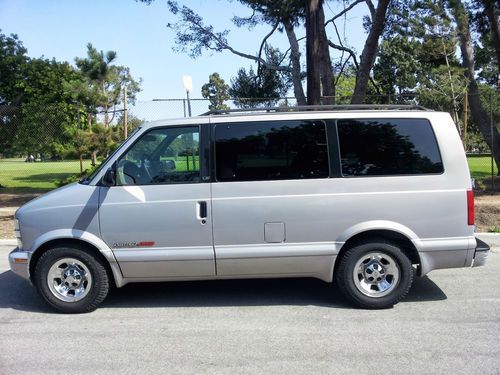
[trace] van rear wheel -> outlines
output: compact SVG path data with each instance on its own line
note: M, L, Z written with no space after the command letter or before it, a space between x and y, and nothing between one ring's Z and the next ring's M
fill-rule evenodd
M380 240L375 242L364 242L356 245L346 251L339 264L336 271L336 280L342 293L352 302L359 307L370 309L381 309L391 307L405 297L411 286L413 279L413 269L410 261L397 245Z
M94 311L106 297L109 290L109 280L107 271L101 260L81 248L63 246L50 249L42 255L35 266L34 279L35 286L42 297L50 306L60 312L67 313L82 313Z

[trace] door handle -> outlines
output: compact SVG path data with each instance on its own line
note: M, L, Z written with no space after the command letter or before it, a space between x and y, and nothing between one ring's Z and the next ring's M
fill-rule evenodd
M201 223L204 224L206 223L207 213L207 202L205 201L199 201L198 203L197 201L197 206L198 210L197 215L198 213L198 219L201 220Z

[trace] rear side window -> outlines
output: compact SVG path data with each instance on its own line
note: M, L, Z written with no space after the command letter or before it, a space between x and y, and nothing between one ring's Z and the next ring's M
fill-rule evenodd
M428 120L422 119L374 119L352 120L337 120L342 170L342 176L372 176L426 174L443 173L443 165L434 133Z
M216 177L218 181L239 181L324 178L329 176L327 141L325 122L320 121L272 121L267 122L221 124L215 126L215 139Z

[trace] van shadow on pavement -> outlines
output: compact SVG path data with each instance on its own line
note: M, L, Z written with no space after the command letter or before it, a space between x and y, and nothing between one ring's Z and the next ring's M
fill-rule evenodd
M251 280L231 280L129 284L122 288L113 290L101 306L103 308L195 307L252 306L265 306L294 305L301 306L312 305L336 308L353 308L344 298L335 286L315 279L255 279ZM42 300L34 288L26 281L18 277L9 270L0 274L0 309L13 309L23 311L46 313L52 311ZM415 277L412 289L403 302L434 301L439 301L447 298L443 291L428 277Z

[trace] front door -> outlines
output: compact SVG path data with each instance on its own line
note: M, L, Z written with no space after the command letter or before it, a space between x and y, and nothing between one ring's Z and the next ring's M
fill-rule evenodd
M200 150L200 126L171 126L163 128L156 128L144 133L115 163L116 186L101 188L99 212L100 216L101 236L113 251L123 273L124 277L140 279L196 277L215 276L215 266L212 233L210 195L210 184L202 181Z

